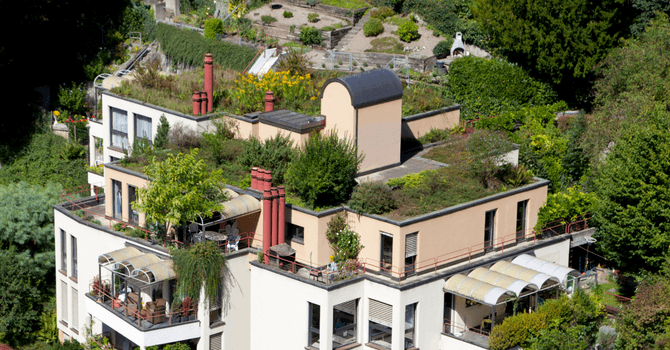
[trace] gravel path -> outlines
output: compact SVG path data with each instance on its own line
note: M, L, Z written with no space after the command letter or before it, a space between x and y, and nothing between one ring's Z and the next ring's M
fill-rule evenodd
M423 26L419 26L419 33L421 36L418 40L408 43L400 41L397 35L390 33L398 30L398 26L384 23L384 32L376 37L365 37L363 29L358 32L347 45L343 46L342 51L349 52L363 52L368 49L372 49L371 41L377 38L394 37L406 48L410 49L412 51L407 51L408 54L415 53L425 56L431 56L434 46L444 38L440 37L436 37L432 35L432 31Z
M253 21L260 23L262 23L261 17L265 15L269 15L274 17L278 20L274 24L280 25L285 27L293 25L297 28L303 25L319 28L319 29L326 26L333 26L337 23L342 23L344 26L348 24L341 19L326 15L323 13L319 13L319 20L314 23L310 23L307 18L308 14L312 13L316 13L316 11L284 4L281 4L281 8L277 9L272 9L270 6L274 4L268 4L247 14L246 17ZM293 17L284 19L283 14L285 10L293 13Z

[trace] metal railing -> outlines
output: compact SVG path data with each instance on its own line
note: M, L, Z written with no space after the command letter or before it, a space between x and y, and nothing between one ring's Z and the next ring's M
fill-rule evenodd
M479 329L475 328L471 328L464 325L459 325L448 322L444 322L443 329L443 333L450 334L457 338L474 343L483 347L488 348L489 342L489 337L490 333L486 331Z

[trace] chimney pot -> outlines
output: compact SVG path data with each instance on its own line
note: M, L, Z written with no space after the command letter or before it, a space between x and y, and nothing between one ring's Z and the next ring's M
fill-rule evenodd
M208 99L206 112L211 112L213 109L213 57L211 53L206 53L204 60L204 89L207 93L207 97Z
M201 114L203 114L203 115L207 113L207 105L208 101L207 92L203 90L204 91L200 91L201 103Z
M275 99L272 91L268 91L266 92L265 101L265 112L272 112L274 109L274 103Z
M194 115L198 115L200 114L200 110L201 102L200 92L194 90L192 98L193 104L193 113Z

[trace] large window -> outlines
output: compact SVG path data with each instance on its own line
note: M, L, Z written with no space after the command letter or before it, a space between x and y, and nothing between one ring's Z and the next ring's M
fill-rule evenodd
M370 304L369 307L369 342L376 345L386 348L391 349L392 343L392 305L386 304L373 299L369 299Z
M132 202L136 201L136 195L137 188L133 186L129 185L128 186L128 205L129 221L136 223L140 222L139 221L139 213L135 210L132 207Z
M493 248L493 242L495 230L495 217L496 209L485 212L485 221L484 244L484 248L485 252L491 251Z
M111 122L111 130L112 146L124 149L128 149L128 127L127 112L115 108L111 108L112 119Z
M381 273L387 275L391 275L392 270L393 266L393 236L387 233L381 232L380 268L382 268Z
M71 237L71 265L72 263L71 270L71 276L75 278L79 277L78 276L77 259L77 238L73 236L69 236Z
M140 115L135 114L135 139L138 140L142 139L147 140L150 144L152 141L152 122L150 118Z
M320 331L320 306L312 303L308 303L309 307L309 316L308 323L309 321L308 338L308 345L315 348L319 349Z
M121 182L114 180L112 180L113 210L113 214L114 218L118 219L122 219L122 195Z
M415 347L415 327L416 315L417 303L413 303L415 304L406 305L405 310L405 334L404 338L405 340L404 349L407 349Z
M61 253L61 270L67 272L67 246L66 244L67 240L67 236L65 231L61 229L60 232L60 237L61 245L60 243Z
M358 298L344 303L339 304L334 306L333 311L333 349L357 342L357 312Z
M289 239L293 242L304 244L304 228L300 226L292 224L293 223L287 223L287 226L286 231L288 239Z
M516 235L517 241L522 241L525 236L527 212L528 199L517 203L516 231Z

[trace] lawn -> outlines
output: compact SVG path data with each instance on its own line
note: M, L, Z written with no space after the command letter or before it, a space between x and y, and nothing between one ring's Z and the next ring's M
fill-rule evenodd
M365 7L370 7L370 5L363 1L359 0L321 0L320 3L326 5L338 7L353 10Z
M406 54L403 43L400 43L396 37L384 37L371 40L370 44L372 45L372 48L364 51L369 52L375 52L393 54L399 54L403 55Z

